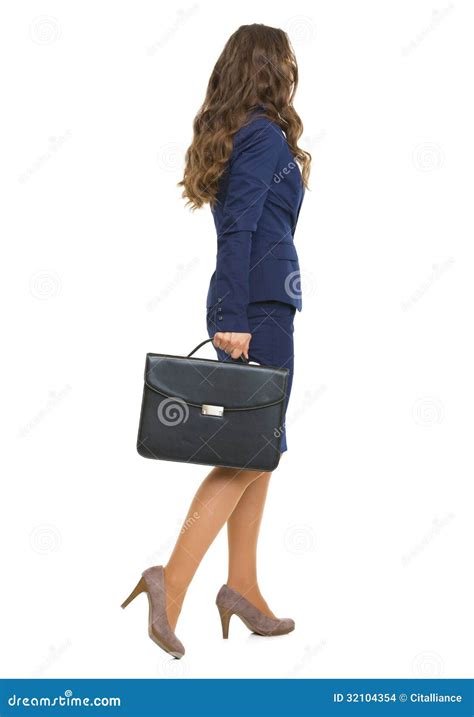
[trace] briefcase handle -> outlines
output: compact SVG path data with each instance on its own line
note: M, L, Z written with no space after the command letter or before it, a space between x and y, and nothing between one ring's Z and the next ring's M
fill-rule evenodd
M203 346L208 343L213 342L213 337L202 342L197 346L188 354L188 358L192 356ZM240 355L240 359L245 363L249 363L245 357L241 356Z

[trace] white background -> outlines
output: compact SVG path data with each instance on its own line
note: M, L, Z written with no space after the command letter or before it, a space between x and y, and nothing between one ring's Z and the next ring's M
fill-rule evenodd
M471 584L473 358L472 83L472 4L467 1L258 2L46 2L4 3L0 29L2 80L1 186L4 259L1 264L3 457L0 541L2 547L1 676L9 677L472 677ZM313 152L313 172L296 235L303 275L304 309L295 319L296 373L288 417L288 451L273 477L260 542L260 587L275 613L296 619L297 630L285 638L257 639L234 617L228 642L222 640L214 596L226 577L226 540L224 531L209 551L190 589L177 630L188 652L182 661L172 661L147 638L145 597L141 596L124 613L119 606L146 567L166 561L193 494L206 472L202 467L147 461L134 452L146 351L184 354L206 337L205 298L215 259L215 233L208 208L193 215L184 209L176 184L210 72L228 36L241 24L261 22L288 30L298 57L301 81L295 104L306 128L300 144Z

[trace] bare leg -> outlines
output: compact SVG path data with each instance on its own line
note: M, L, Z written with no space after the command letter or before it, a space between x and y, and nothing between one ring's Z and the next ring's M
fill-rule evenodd
M229 570L227 584L242 595L265 614L274 618L275 616L260 593L257 577L257 543L271 472L265 472L256 480L248 486L228 520Z
M260 472L216 467L208 475L199 488L192 502L172 554L164 569L167 595L167 612L170 625L174 631L180 613L182 604L188 587L204 555L220 530L226 522L249 485L264 474Z

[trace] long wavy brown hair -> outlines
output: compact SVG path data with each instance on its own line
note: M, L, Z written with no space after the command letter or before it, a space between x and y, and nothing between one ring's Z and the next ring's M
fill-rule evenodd
M256 111L279 126L284 132L291 151L301 168L304 185L308 186L311 159L311 155L296 144L303 131L303 123L292 105L298 82L298 69L296 59L288 37L284 31L261 24L242 25L228 40L212 72L204 101L194 120L192 142L186 153L184 177L178 185L183 187L183 196L192 209L197 209L208 203L213 206L217 198L219 179L225 170L232 151L233 137L238 130L249 121L250 115Z

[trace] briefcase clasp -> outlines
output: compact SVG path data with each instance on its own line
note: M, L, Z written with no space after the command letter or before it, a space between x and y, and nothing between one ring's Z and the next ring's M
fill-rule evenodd
M202 414L208 416L223 416L224 411L224 407L220 406L211 405L203 404L202 407Z

